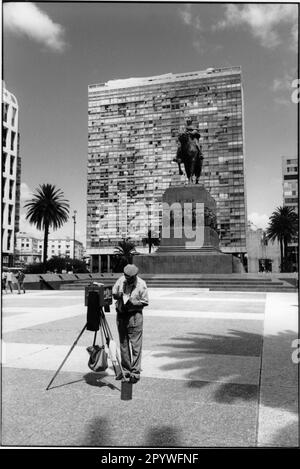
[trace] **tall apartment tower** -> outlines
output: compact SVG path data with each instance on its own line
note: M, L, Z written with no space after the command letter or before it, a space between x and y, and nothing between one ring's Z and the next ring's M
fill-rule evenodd
M293 208L298 215L299 212L298 205L299 201L298 186L298 161L296 157L283 156L282 159L283 197L283 205ZM288 249L290 257L294 264L294 270L299 271L299 241L297 236L292 241L292 242L288 244Z
M176 156L178 135L185 127L187 118L191 118L194 126L200 130L204 161L200 183L206 187L217 202L218 228L223 252L243 255L246 251L246 200L244 166L245 148L244 144L243 93L240 67L231 67L177 74L115 80L89 86L88 149L87 232L87 253L92 257L92 271L109 270L110 257L119 239L130 237L142 252L141 239L147 236L148 228L160 227L162 214L161 203L162 194L172 184L185 182L185 178L178 176L178 166L171 160Z
M17 100L13 94L8 91L3 82L2 101L2 171L2 259L3 265L12 266L14 262L14 254L16 234L19 230L20 204L21 164L21 159L19 153L19 145L18 116L19 112Z
M282 167L283 189L283 205L291 207L298 213L298 161L296 157L282 156Z

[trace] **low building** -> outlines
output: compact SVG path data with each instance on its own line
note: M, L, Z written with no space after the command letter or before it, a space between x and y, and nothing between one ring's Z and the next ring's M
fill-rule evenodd
M254 230L250 223L248 224L247 235L247 247L248 273L257 273L261 272L270 273L268 272L276 273L280 273L280 247L278 242L276 240L274 243L266 239L265 233L262 229L258 229Z
M38 263L42 261L42 252L39 246L40 242L40 239L31 236L25 232L19 232L16 237L16 244L15 257L17 262L23 264Z
M19 262L30 263L41 262L43 255L43 239L34 237L24 232L20 232L17 236L16 243L16 255ZM48 239L48 259L56 256L73 258L82 260L84 256L84 245L79 241L75 240L75 252L74 249L74 240L66 236L66 238L52 238Z
M75 250L74 247L74 240L69 237L64 238L54 238L48 240L48 258L56 256L67 257L82 260L84 255L84 248L83 244L79 241L75 240ZM40 244L43 245L43 243Z

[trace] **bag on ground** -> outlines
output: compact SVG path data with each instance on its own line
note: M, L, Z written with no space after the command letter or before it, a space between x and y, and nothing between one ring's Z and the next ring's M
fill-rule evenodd
M105 371L108 368L107 353L104 345L100 346L98 345L88 346L87 350L90 355L89 362L88 360L88 365L91 370L95 372Z

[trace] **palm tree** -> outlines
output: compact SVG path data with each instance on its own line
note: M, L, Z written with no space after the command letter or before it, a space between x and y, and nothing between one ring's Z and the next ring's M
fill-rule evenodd
M135 248L135 244L127 238L124 239L118 242L118 244L115 248L115 249L114 253L117 259L117 264L114 268L118 268L121 270L126 266L124 265L131 264L132 262L133 256L137 254L137 252Z
M143 238L142 241L144 245L147 244L148 244L149 248L149 253L150 255L151 251L152 246L158 246L160 243L160 241L158 237L152 237L152 233L150 229L148 231L147 237Z
M298 216L293 208L285 206L281 207L278 207L272 214L269 221L269 225L266 231L266 238L272 241L278 240L280 244L281 267L281 271L285 270L284 269L284 262L287 256L287 251L288 245L297 234L298 230Z
M63 198L64 196L63 191L50 184L42 184L36 189L36 193L33 196L32 200L25 204L23 208L28 208L26 218L31 224L35 225L38 230L44 230L43 260L44 267L46 266L48 242L49 228L53 228L55 230L61 227L69 218L69 202Z

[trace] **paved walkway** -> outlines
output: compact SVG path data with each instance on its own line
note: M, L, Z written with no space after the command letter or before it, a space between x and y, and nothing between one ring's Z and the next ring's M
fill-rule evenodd
M93 332L85 332L50 389L46 391L47 385L85 323L86 309L83 305L83 291L34 291L21 295L3 295L2 337L3 383L2 444L27 446L135 446L174 447L283 446L298 446L297 365L292 362L292 343L297 337L297 293L210 292L198 289L150 289L151 306L144 311L143 379L134 386L132 401L120 401L120 383L115 380L111 366L105 374L92 374L87 366L88 356L85 348L92 343ZM113 308L106 316L116 340L115 312Z

